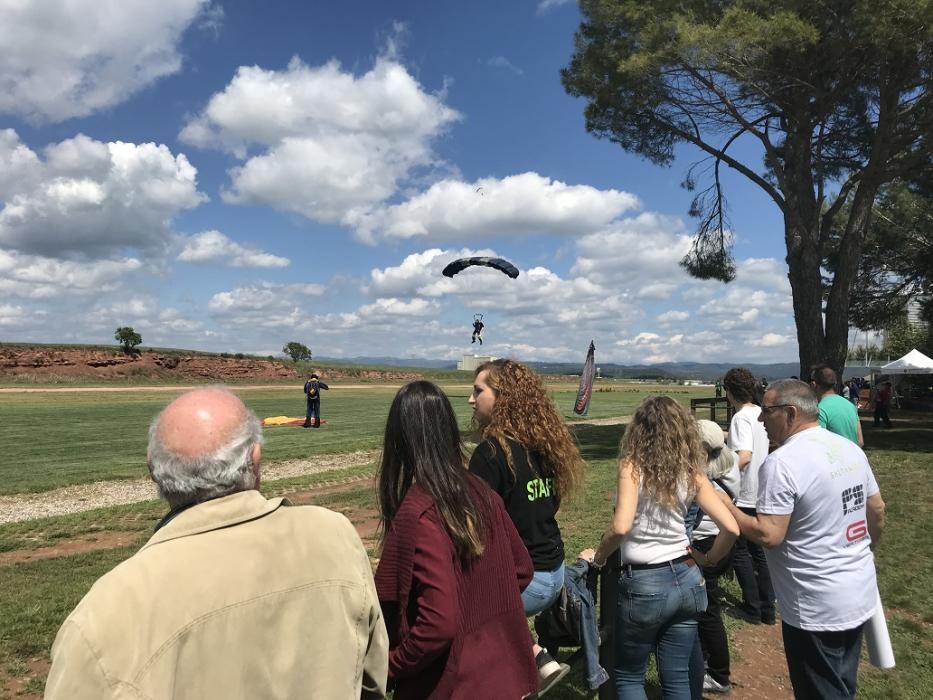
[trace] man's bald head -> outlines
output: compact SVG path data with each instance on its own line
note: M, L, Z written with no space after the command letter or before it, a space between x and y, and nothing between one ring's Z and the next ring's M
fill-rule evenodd
M240 399L227 390L213 387L190 391L170 403L162 412L157 423L158 436L164 447L180 457L194 458L213 452L229 440L233 433L246 418L247 409Z
M205 501L239 491L253 489L258 485L258 462L262 435L260 422L233 393L222 387L209 387L188 392L171 402L155 419L150 426L148 456L150 471L161 495L174 507Z

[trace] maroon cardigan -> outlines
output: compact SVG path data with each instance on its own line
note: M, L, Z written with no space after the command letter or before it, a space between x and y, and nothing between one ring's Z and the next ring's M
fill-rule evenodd
M533 576L532 563L526 549L498 497L479 479L469 474L469 481L479 502L484 504L491 528L484 552L466 567L460 565L453 543L431 498L418 484L411 485L386 535L375 581L390 638L389 675L397 700L412 698L496 698L517 700L537 690L538 677L532 650L532 643L520 595Z

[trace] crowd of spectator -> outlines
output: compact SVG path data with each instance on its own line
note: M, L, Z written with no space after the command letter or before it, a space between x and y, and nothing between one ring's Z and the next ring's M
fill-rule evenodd
M875 612L877 593L873 553L884 526L884 504L866 457L856 408L836 392L837 377L831 367L815 367L807 383L793 378L762 385L743 367L727 371L720 386L735 410L728 429L700 420L669 396L649 396L638 405L619 447L616 501L603 536L569 566L557 514L583 488L585 462L537 373L513 360L494 360L477 368L470 400L479 443L468 458L450 399L433 382L415 381L400 389L389 408L376 482L382 536L375 575L364 547L349 519L323 508L260 495L262 432L259 421L234 394L222 387L197 388L174 400L153 420L149 433L147 465L168 511L143 549L99 579L63 624L55 640L45 696L51 700L93 698L342 698L533 698L546 694L570 669L531 632L526 618L552 611L587 569L618 577L612 668L606 674L588 648L591 688L611 678L619 700L644 699L648 657L655 655L664 699L683 700L731 691L730 652L723 622L722 579L734 574L743 598L730 612L754 624L781 625L788 669L796 698L854 698L863 625ZM588 617L586 644L598 646L598 632Z

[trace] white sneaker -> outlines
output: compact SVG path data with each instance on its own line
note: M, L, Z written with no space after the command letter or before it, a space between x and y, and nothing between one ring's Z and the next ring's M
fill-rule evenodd
M731 683L722 684L718 682L708 674L704 674L703 692L708 693L726 695L731 693Z
M539 682L538 697L542 696L559 682L569 672L570 668L567 664L557 662L547 651L543 650L536 655L536 662L538 670Z

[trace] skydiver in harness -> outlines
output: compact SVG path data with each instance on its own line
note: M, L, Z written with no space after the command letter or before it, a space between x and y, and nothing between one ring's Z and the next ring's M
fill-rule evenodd
M321 424L320 417L320 390L328 390L329 388L327 384L321 381L316 373L312 373L309 379L304 386L304 390L307 400L306 418L303 427L307 428L311 427L315 428L319 428Z
M478 339L480 344L483 345L482 332L484 326L482 319L483 317L481 313L474 316L472 338L471 343L475 343Z

